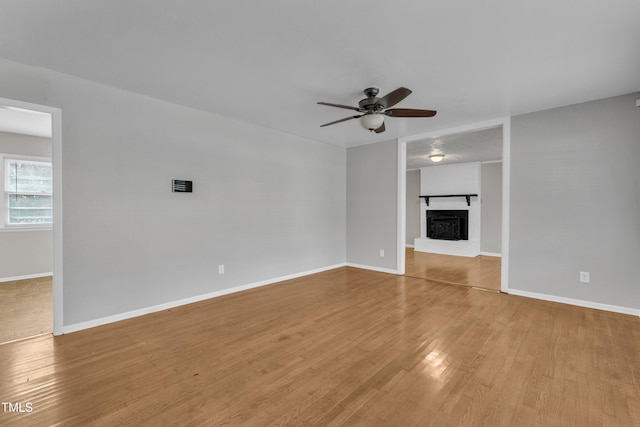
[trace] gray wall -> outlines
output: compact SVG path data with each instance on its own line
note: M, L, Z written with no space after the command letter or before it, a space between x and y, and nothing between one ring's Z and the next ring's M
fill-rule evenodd
M485 163L481 165L481 243L480 248L481 252L486 252L496 254L501 254L502 218L502 162L496 163Z
M347 262L376 268L396 270L397 266L397 234L397 141L390 141L349 148L347 152ZM379 252L382 248L385 252L385 257L380 257Z
M0 60L0 93L4 97L62 108L64 237L64 326L239 286L338 264L345 263L346 149L336 147L100 85L63 74ZM171 178L194 180L193 194L179 194L170 192ZM216 274L220 263L227 267L224 275Z
M26 276L34 276L47 275L52 272L52 250L53 246L51 230L30 230L26 231L10 231L0 232L0 281L14 280Z
M420 237L420 170L412 170L406 172L406 244L413 246L414 244L414 239Z
M63 117L64 261L64 325L72 324L287 275L346 262L396 270L397 143L393 141L343 149L103 86L73 77L0 59L0 93L4 97L62 108ZM640 257L639 187L640 183L640 110L634 106L640 93L515 117L512 122L511 169L510 288L640 309L640 275L635 265ZM194 194L175 194L168 191L171 178L193 179ZM591 284L578 284L578 271L590 271ZM226 264L226 275L217 275L217 264Z
M0 280L18 278L16 277L47 274L52 272L52 230L13 231L0 231ZM47 138L0 132L0 153L42 157L51 157L51 140Z
M28 156L43 157L51 158L52 153L51 140L50 138L46 138L34 136L18 134L7 132L0 132L0 153L7 154L15 154Z
M640 223L639 219L640 205L640 109L634 105L640 93L631 94L514 117L511 124L510 249L509 288L631 308L640 309ZM579 284L579 271L590 272L590 284Z

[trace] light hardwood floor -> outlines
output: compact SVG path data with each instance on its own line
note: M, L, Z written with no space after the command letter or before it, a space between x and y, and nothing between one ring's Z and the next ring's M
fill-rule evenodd
M446 426L469 425L519 426L640 426L640 318L502 294L346 267L54 338L43 336L0 346L0 399L4 402L32 403L32 413L0 413L0 425L116 425L263 426L269 425Z
M415 251L411 248L406 248L405 275L433 280L451 284L476 287L498 291L501 289L501 258L481 255L474 257L453 256Z
M52 277L47 277L38 278L0 283L0 343L11 341L45 333L52 333Z

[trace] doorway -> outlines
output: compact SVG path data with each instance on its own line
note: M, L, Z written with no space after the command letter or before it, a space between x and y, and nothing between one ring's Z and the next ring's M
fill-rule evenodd
M398 273L454 284L506 292L508 288L508 198L510 118L506 118L398 139ZM440 243L427 238L427 211L438 207L448 209L477 209L477 234L462 244L450 241ZM456 168L477 170L477 191L483 199L481 205L479 197L469 203L469 198L461 197L448 198L441 202L421 198L421 183L425 180L429 182L438 182L443 188L427 191L433 195L460 192L441 184L447 175L434 179L434 175L447 168L456 170L453 180L458 176ZM434 154L445 155L438 164L428 158ZM418 249L412 243L415 237ZM422 170L425 176L421 179Z
M61 226L60 109L0 98L0 174L2 178L2 218L0 222L0 285L2 321L0 325L0 343L18 340L45 333L62 334L62 253Z

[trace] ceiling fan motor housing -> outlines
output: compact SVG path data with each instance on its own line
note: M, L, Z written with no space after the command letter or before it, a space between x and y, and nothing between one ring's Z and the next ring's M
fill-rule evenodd
M374 87L364 89L364 93L368 97L359 101L359 108L369 113L373 113L380 112L384 110L384 106L380 103L380 99L375 96L379 93L379 89Z

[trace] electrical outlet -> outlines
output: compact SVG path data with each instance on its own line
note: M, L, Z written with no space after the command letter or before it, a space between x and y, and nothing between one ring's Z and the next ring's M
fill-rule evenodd
M580 272L579 274L580 282L583 283L589 283L590 281L590 276L589 272Z
M384 257L385 255L384 256L384 251L382 248L380 251L380 257Z
M225 266L222 264L218 266L218 274L220 275L224 274L225 270Z

